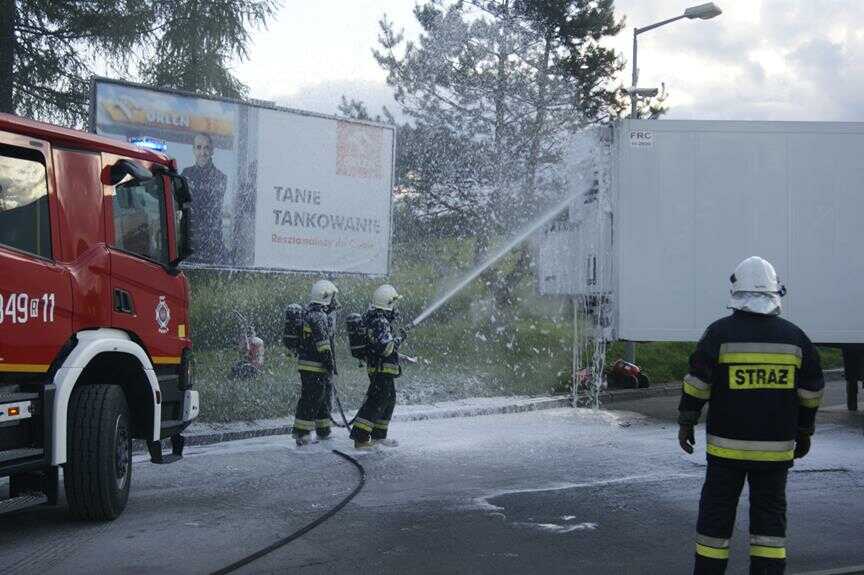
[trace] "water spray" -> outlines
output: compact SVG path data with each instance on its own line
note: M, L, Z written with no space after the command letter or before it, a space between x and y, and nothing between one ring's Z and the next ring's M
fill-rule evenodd
M417 316L406 329L410 329L417 326L445 303L468 285L490 267L531 236L544 225L553 219L560 213L569 207L574 200L582 196L584 192L580 192L566 197L528 226L510 241L501 247L444 294L436 300Z

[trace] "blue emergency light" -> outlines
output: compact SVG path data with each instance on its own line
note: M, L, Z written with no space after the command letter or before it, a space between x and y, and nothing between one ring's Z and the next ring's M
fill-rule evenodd
M147 149L159 152L165 152L167 149L167 144L164 140L143 136L145 137L130 137L129 142L134 145Z

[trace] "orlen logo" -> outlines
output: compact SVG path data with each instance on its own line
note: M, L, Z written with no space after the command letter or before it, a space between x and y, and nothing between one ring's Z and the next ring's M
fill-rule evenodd
M653 132L649 130L631 130L629 136L630 143L631 147L637 147L642 148L653 147L654 143Z

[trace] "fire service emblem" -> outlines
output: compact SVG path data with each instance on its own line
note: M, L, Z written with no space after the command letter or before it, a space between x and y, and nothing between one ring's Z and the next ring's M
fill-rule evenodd
M168 333L168 327L171 317L170 309L166 302L166 296L159 296L159 301L155 309L155 318L161 334L165 334Z

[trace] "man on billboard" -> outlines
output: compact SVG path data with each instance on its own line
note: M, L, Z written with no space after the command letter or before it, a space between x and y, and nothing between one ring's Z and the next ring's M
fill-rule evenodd
M192 194L195 217L192 220L192 236L194 255L190 260L201 263L221 263L224 251L222 232L222 215L223 203L227 185L227 177L213 163L214 146L211 136L201 132L194 137L193 146L195 165L185 168L182 174L188 181Z

